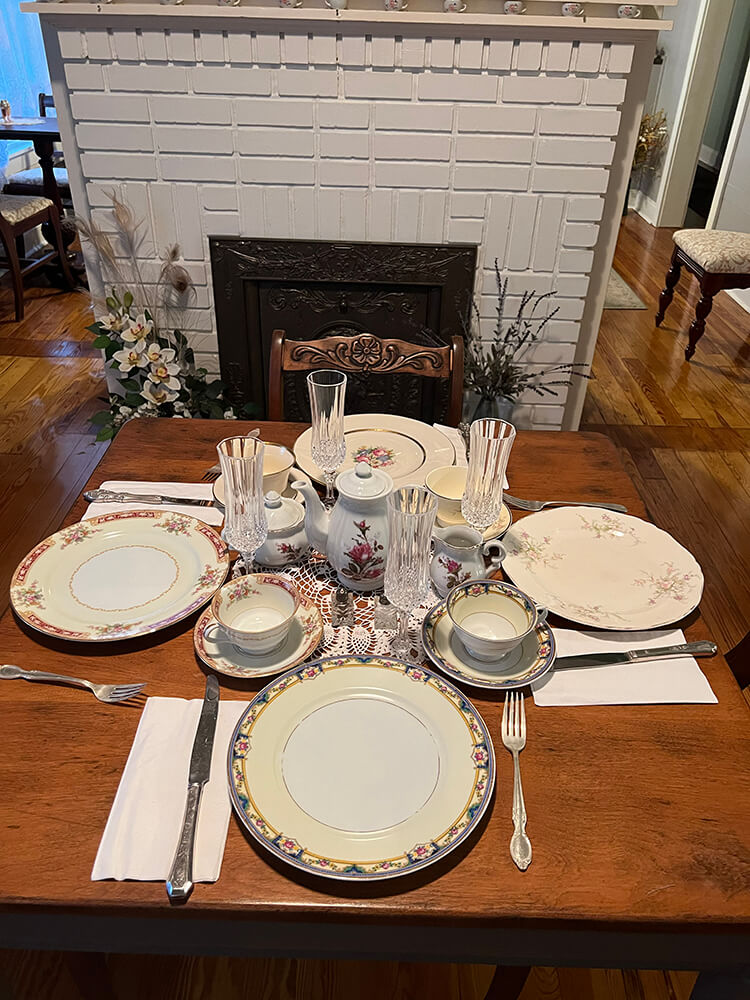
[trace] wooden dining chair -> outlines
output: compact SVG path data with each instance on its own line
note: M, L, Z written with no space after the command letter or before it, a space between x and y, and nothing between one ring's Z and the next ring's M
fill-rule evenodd
M269 368L268 419L274 421L284 420L284 373L304 371L326 368L369 375L415 375L427 378L448 380L449 392L446 420L449 425L456 427L461 418L463 401L464 347L462 337L452 336L450 344L443 346L428 346L395 339L382 339L367 333L359 333L352 336L332 336L318 340L302 341L287 340L284 330L275 330L272 335Z
M75 288L75 281L69 267L65 252L59 214L53 202L47 198L34 196L30 197L0 194L0 240L4 246L5 256L0 256L0 265L7 267L10 272L15 302L15 316L18 323L23 319L24 307L23 277L56 260L61 269L64 280L70 289ZM23 234L44 223L50 223L55 245L35 258L26 258L22 249Z

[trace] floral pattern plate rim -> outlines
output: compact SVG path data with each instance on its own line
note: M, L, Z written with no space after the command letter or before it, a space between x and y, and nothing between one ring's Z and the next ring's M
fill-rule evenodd
M496 690L511 690L523 687L545 675L553 666L556 654L556 643L551 629L545 624L540 624L524 641L521 645L497 662L497 671L490 670L488 663L473 658L464 647L455 633L444 600L432 607L423 620L422 637L425 652L434 665L453 679L480 688Z
M357 454L370 452L378 467L387 472L393 480L395 488L411 484L422 484L426 475L433 469L455 463L455 450L450 440L440 431L428 424L415 419L393 414L350 414L345 416L345 435L357 434ZM308 428L295 441L293 448L297 464L315 481L319 483L323 481L322 473L313 461L311 454L312 431ZM400 471L398 454L394 454L393 438L405 438L420 451L420 464L415 469L413 461ZM350 453L337 472L342 472L353 467L355 458ZM386 447L378 440L378 434L388 434ZM363 432L370 432L365 443L362 439Z
M300 594L300 605L294 617L289 634L280 648L270 653L259 655L251 655L243 652L228 639L222 642L216 636L206 637L204 632L212 624L218 624L210 607L203 612L196 623L193 634L195 651L201 660L212 669L226 675L248 680L275 675L298 665L308 658L315 650L323 637L324 625L321 613L314 601Z
M653 629L679 621L696 608L700 602L704 581L701 568L691 553L666 532L650 522L630 515L612 513L602 509L570 506L531 514L515 524L503 537L507 555L502 568L517 586L551 611L571 621L594 627L626 631Z
M358 881L388 879L417 871L443 858L475 830L491 799L495 781L495 750L483 719L462 692L432 670L383 656L349 656L318 659L277 677L254 697L237 724L228 751L228 769L231 798L241 823L264 848L294 868L332 879ZM359 710L369 700L381 711L402 711L416 730L422 732L437 761L435 782L424 801L406 796L404 814L392 821L391 811L402 792L401 784L422 778L425 762L409 751L409 768L400 752L398 725L378 721L373 727L319 726L315 742L305 755L289 750L293 739L318 712ZM343 801L346 823L335 824L318 815L342 802L339 780L351 767L360 779L346 784L347 794ZM374 759L372 744L392 753L389 767L379 778L378 766L365 773L369 761ZM312 787L299 783L298 769L306 767ZM376 816L376 822L365 823L360 812L363 806ZM299 790L312 797L307 807L297 802Z
M227 577L230 553L216 530L193 516L159 508L111 512L65 527L37 544L17 566L10 584L10 602L17 616L34 630L56 637L81 642L107 642L147 635L183 620L210 600Z

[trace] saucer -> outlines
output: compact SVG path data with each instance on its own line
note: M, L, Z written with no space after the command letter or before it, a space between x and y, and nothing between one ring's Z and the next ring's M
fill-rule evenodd
M304 496L299 492L292 488L291 482L299 480L310 482L310 478L306 474L296 467L292 467L289 471L289 478L286 486L279 496L295 500L304 506ZM215 505L220 510L224 511L224 486L223 475L220 474L213 483L212 489Z
M194 629L194 644L197 654L204 663L218 672L243 679L270 676L298 665L312 654L323 636L323 620L315 602L300 594L300 604L283 644L277 649L266 654L252 655L241 650L228 638L222 638L222 630L209 608L199 617ZM208 636L204 635L209 625L218 625Z
M501 514L497 521L483 532L483 540L487 541L501 538L509 528L512 522L512 513L509 507L503 502ZM436 517L436 523L441 527L466 526L467 522L459 513L456 518L447 518L438 514Z
M545 624L540 624L520 645L492 665L475 658L468 653L455 632L446 608L446 601L441 601L429 611L423 622L422 637L425 651L430 660L446 674L454 679L478 687L497 690L508 690L523 687L543 676L551 669L556 655L555 640L550 628Z

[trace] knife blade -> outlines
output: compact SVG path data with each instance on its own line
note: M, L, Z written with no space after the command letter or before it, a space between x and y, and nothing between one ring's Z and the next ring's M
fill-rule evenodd
M696 657L714 656L717 652L717 647L715 643L708 641L698 641L694 642L650 649L636 649L619 652L606 652L586 654L556 658L553 669L563 669L593 667L619 663L630 663L673 656L690 655Z
M204 699L193 745L189 770L187 798L182 828L172 866L166 884L167 893L171 902L184 902L193 890L192 869L195 835L199 807L203 787L210 778L212 753L218 715L220 690L218 681L213 674L207 678Z
M199 498L175 497L158 494L148 494L132 493L102 489L95 489L84 492L84 499L90 502L100 502L158 504L192 505L203 506L207 501Z

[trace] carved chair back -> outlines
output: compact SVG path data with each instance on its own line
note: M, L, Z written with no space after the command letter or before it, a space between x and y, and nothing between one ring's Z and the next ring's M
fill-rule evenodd
M366 377L388 377L402 375L416 375L421 377L446 380L448 385L448 401L446 416L447 423L455 427L461 419L463 395L464 363L464 341L458 336L451 337L451 344L443 346L427 346L396 339L382 339L365 332L351 336L332 336L318 340L304 341L287 340L283 330L274 330L272 337L269 370L268 399L268 420L284 420L284 373L329 368Z

